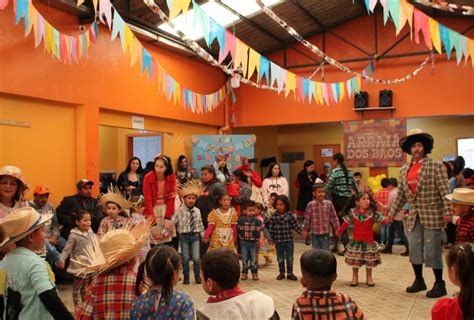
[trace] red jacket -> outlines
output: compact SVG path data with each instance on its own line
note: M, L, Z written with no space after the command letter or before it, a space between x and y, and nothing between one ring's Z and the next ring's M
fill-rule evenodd
M240 166L235 170L240 170L244 172L244 173L248 171L249 171L251 175L250 177L251 181L256 187L261 188L262 186L262 180L260 176L256 171L252 170L250 166L245 164Z
M153 171L145 175L143 183L143 193L145 200L145 215L152 218L154 217L154 213L153 209L157 200L157 185L158 183L156 173ZM165 177L165 193L166 211L165 218L170 220L174 213L176 192L176 177L174 173L170 175Z

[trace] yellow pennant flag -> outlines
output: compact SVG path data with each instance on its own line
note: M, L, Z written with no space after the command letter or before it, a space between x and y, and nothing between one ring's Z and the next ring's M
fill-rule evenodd
M345 89L344 82L340 82L339 85L340 93L339 98L339 102L341 102L345 97Z
M135 37L133 33L129 27L125 25L124 30L124 52L126 52L128 47L130 54L130 60L131 58L130 66L132 66L136 63L137 57L135 50Z
M296 75L293 73L288 71L286 75L285 97L286 98L291 90L292 90L295 97L296 87Z
M443 52L442 51L440 37L439 26L438 22L431 18L428 18L428 22L431 36L431 39L434 47L437 51L439 53Z
M321 105L323 104L323 97L321 83L319 82L315 82L316 90L316 98L317 102Z
M234 60L234 69L238 69L240 65L242 68L243 74L246 79L247 75L248 55L248 53L249 47L243 43L243 42L238 39L236 39L236 48Z
M468 39L469 53L471 59L472 67L474 67L474 40L470 39Z
M362 89L362 79L361 77L357 77L357 80L359 91L363 90Z
M408 21L410 29L410 39L412 39L413 32L413 13L414 7L409 3L405 0L401 0L403 1L400 1L400 8L399 12L400 30L402 29L405 24L406 21ZM402 25L401 21L402 22L401 18L403 16L404 20Z
M169 19L171 20L177 16L178 16L182 10L184 15L188 10L189 5L191 1L192 0L173 0L172 3L172 7L170 8Z
M257 70L257 79L259 78L260 70L260 54L253 49L251 47L249 50L249 68L247 78L250 79L254 73L255 69Z
M55 50L54 37L53 30L52 26L48 23L45 23L45 37L46 49L48 53L53 54L54 54Z
M97 10L98 4L98 0L93 0L93 4L94 14Z

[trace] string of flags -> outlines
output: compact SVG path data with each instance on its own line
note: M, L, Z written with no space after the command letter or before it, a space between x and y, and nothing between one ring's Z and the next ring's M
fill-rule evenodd
M194 113L206 113L214 110L224 101L230 86L227 82L215 92L208 94L197 93L185 87L178 82L164 69L141 43L112 5L110 0L101 0L98 4L100 22L107 25L111 31L111 41L120 38L122 48L124 53L130 53L130 67L133 67L136 63L140 64L142 74L146 74L149 80L156 78L158 85L158 93L166 96L168 100L180 105ZM68 64L73 61L78 63L79 59L87 56L91 45L95 44L99 33L98 22L94 21L89 28L80 34L71 36L63 33L52 26L36 9L30 0L12 0L14 8L16 26L23 19L26 37L33 31L35 38L35 47L39 46L42 41L47 52L62 62ZM8 0L0 0L0 11L8 6Z

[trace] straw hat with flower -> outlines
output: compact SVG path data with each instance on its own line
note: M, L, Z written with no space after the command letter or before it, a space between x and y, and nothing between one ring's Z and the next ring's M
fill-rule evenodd
M105 209L107 203L111 202L116 204L117 205L123 210L128 210L132 205L133 204L126 199L125 199L120 191L116 188L112 186L110 186L107 193L102 195L100 199L100 205Z
M203 190L203 186L200 180L196 179L188 181L184 184L179 186L178 191L178 195L183 198L189 195L194 195L198 197L202 194Z
M10 243L15 243L21 240L39 228L48 221L52 219L53 215L52 213L41 214L33 208L29 207L25 207L23 208L19 208L14 210L4 218L0 220L0 225L3 229L7 237L0 245L2 247Z
M446 198L450 200L454 203L464 205L470 206L474 206L474 190L469 188L455 188L452 194L446 195Z
M79 265L79 269L78 274L83 276L92 275L97 275L119 266L133 259L142 248L145 242L148 237L151 226L151 222L147 220L145 224L140 224L132 225L128 223L121 228L108 231L100 240L95 234L91 243L85 248L85 254L77 259L72 260Z

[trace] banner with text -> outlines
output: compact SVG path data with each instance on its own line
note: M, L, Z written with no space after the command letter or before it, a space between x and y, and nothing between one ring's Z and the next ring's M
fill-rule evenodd
M347 166L356 167L393 167L402 166L406 161L406 155L399 146L399 140L406 135L406 119L391 119L389 120L373 120L350 122L344 123L344 152Z

